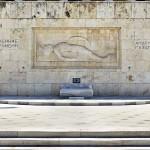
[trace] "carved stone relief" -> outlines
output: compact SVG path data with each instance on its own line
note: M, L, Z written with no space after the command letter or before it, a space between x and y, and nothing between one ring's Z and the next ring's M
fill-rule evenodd
M33 66L36 67L60 68L115 68L119 67L119 52L120 48L119 43L119 34L120 28L33 28L34 37L33 58Z

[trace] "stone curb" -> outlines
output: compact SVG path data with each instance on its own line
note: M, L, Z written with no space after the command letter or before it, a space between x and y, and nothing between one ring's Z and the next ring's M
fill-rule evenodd
M4 99L6 100L0 100L0 104L8 104L23 105L27 105L44 106L113 106L130 105L139 105L150 104L150 100L130 100L132 101L128 100L118 100L120 101L116 100L115 101L111 100L106 100L108 99L102 100L47 100L43 100L43 103L41 99L40 101L38 100L10 100Z

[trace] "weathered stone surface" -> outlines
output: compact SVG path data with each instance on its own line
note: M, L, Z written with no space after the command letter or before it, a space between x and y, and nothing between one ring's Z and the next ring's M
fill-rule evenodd
M79 18L79 3L67 2L69 3L64 3L63 6L63 18Z
M38 96L49 96L51 92L51 85L49 84L35 84L35 95Z
M9 84L11 83L7 84L0 84L0 95L7 96L5 95L10 96L16 96L18 94L17 91L18 89L17 84L13 83L15 84Z
M31 18L32 16L31 10L32 8L31 9L32 4L30 1L29 3L27 2L23 3L22 1L20 4L20 2L16 5L18 5L17 10L18 8L18 18Z
M9 3L10 7L10 12L9 17L12 18L17 18L18 16L18 8L17 10L18 3L16 2L11 2Z
M26 84L20 83L22 84L18 84L17 87L18 89L17 94L20 96L28 96L35 95L35 86L32 84ZM37 91L36 92L37 94Z
M135 18L146 18L146 14L147 12L146 7L146 3L133 3L132 6L132 17Z
M118 2L120 3L116 3L115 6L115 18L131 18L132 12L132 3L124 3L126 4L122 3Z
M26 73L24 72L18 73L20 72L10 72L10 76L9 74L10 78L9 76L9 82L12 83L25 83L26 81Z
M32 16L34 19L37 18L46 18L47 17L46 10L46 2L32 2Z
M96 11L97 11L96 7L96 3L80 3L79 6L79 18L87 18L91 19L96 18Z
M0 18L8 18L10 13L10 4L5 2L0 2Z
M114 18L114 3L111 3L107 2L109 3L98 3L97 6L97 18Z
M145 4L147 5L147 13L146 17L149 18L150 18L150 3Z
M47 3L47 17L50 18L62 18L62 9L63 11L62 7L63 9L63 3L61 3L57 2L59 3L54 2L56 3L52 2L51 3Z

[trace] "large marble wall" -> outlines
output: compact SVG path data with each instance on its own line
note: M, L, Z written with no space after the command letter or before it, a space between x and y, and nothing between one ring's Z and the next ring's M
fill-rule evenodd
M72 78L81 78L81 83L90 83L93 85L94 95L99 96L150 96L150 2L73 2L0 2L0 95L15 95L32 96L55 95L59 95L59 89L62 83L72 83Z

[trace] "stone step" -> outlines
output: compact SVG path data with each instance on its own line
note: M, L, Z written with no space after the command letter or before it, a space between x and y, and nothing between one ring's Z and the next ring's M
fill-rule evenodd
M150 146L150 138L0 138L0 146L54 146L52 147L61 146L86 146L91 147L100 146L98 147L105 146Z
M101 148L97 147L38 147L40 146L36 147L31 146L33 147L19 147L21 146L17 147L16 146L14 147L0 147L0 150L150 150L150 147L99 147Z
M137 138L135 137L142 138L150 138L150 131L146 130L148 131L0 131L0 138Z

